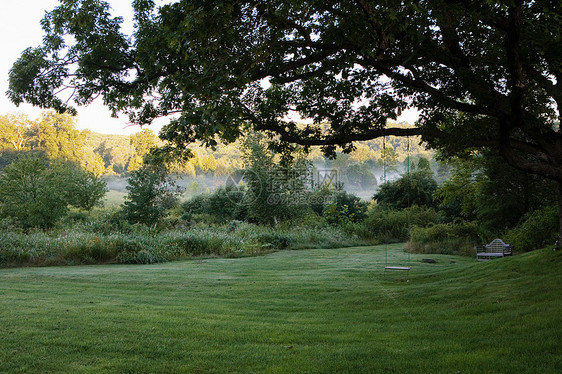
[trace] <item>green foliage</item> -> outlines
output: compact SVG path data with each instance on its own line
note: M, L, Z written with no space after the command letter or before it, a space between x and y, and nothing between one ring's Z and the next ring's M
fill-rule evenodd
M432 173L431 165L429 160L427 158L421 157L418 160L417 166L416 166L415 170L418 171L424 171L428 173Z
M144 128L141 132L131 135L131 143L135 150L135 152L129 161L127 169L130 171L134 171L140 169L142 166L144 161L144 157L149 154L150 150L156 147L157 142L157 138L155 134L149 129Z
M51 227L64 216L68 213L69 206L73 206L87 210L98 204L105 194L105 182L90 173L86 172L70 163L58 161L51 161L39 156L25 156L13 162L5 168L0 176L0 210L4 216L10 217L17 221L24 228L36 227L45 228Z
M24 116L0 115L0 169L11 162L20 153L32 150L46 154L49 148L49 157L54 157L58 154L67 154L70 159L78 160L84 169L93 173L97 176L122 175L130 171L138 170L144 164L144 158L152 147L160 147L164 145L148 128L130 136L101 134L87 131L78 132L74 127L75 118L67 116L56 117L51 113L46 112L38 120L31 120ZM214 151L199 145L191 145L192 157L188 160L172 158L168 157L168 166L171 172L191 177L210 176L221 177L240 170L243 166L241 141L230 144L218 143ZM360 190L373 188L377 183L372 170L382 168L377 157L380 146L379 141L373 140L357 144L357 149L348 156L340 153L337 161L331 161L317 152L307 156L308 161L313 159L319 168L327 169L336 168L340 180L345 182L346 188ZM394 148L399 159L406 157L407 147L405 140L391 137L389 142ZM411 148L414 154L430 154L421 144Z
M58 159L71 162L78 164L82 162L84 154L84 143L88 132L76 129L76 118L66 114L59 114L51 111L49 112L43 112L39 121L32 123L29 129L30 135L29 145L31 149L43 151L50 160Z
M381 161L383 164L385 173L396 172L399 170L397 168L398 164L398 156L396 150L391 146L387 146L384 141L381 150Z
M322 185L308 192L306 200L309 208L316 214L325 218L330 224L341 224L349 222L357 222L365 220L368 204L355 195L344 190L342 184L335 187L328 185Z
M181 191L172 178L164 165L146 165L142 168L132 172L127 185L128 194L122 208L125 216L128 221L132 223L140 223L152 226L160 222L170 209L176 205Z
M181 0L160 7L155 1L134 1L134 28L128 36L122 30L122 19L111 12L107 1L64 1L45 16L41 24L45 34L42 46L26 49L11 68L8 96L16 105L23 102L73 113L73 109L56 94L68 88L75 103L82 106L101 95L114 114L125 112L133 123L147 124L162 116L178 114L160 134L180 151L196 140L215 147L218 138L228 143L256 131L269 132L272 147L289 154L293 143L322 146L325 153L333 156L338 146L347 153L354 150L353 142L391 135L422 135L431 146L442 150L446 156L501 146L503 157L524 170L560 180L562 171L557 159L562 137L555 126L559 118L560 95L555 82L545 77L556 76L560 69L560 40L551 27L561 23L559 4L548 0L498 3L489 1L447 3L440 1L385 3L380 6L331 1L290 2L275 0L266 2L238 1ZM424 111L414 129L387 128L387 122L411 106ZM299 127L287 112L294 112L310 123ZM211 156L201 166L210 171L214 166ZM267 77L269 85L259 84Z
M368 211L368 216L363 223L367 230L372 236L372 238L376 238L383 242L403 242L408 240L411 228L415 226L424 227L430 226L439 222L439 217L437 212L431 208L423 207L414 206L400 210L387 210L372 208Z
M244 202L245 188L229 185L228 186L219 188L210 194L198 194L182 204L183 213L182 218L186 220L191 220L197 215L208 214L213 216L217 223L223 223L234 220L248 220L246 208Z
M512 230L508 231L504 241L514 246L515 251L522 252L530 251L548 246L552 246L558 238L559 220L557 207L553 206L549 206L536 210L526 215L520 224Z
M359 222L365 219L367 216L366 211L367 213L368 204L355 195L344 190L338 188L330 196L332 203L334 203L337 211L343 212L345 209L345 216L352 222Z
M250 220L257 223L269 225L276 224L282 221L302 217L305 212L302 199L306 194L306 177L309 173L310 165L306 160L299 158L284 161L282 165L274 160L274 154L267 150L263 136L255 136L248 139L245 145L244 159L246 163L244 171L244 181L247 187L244 200Z
M338 169L339 177L345 181L345 187L357 190L373 190L377 185L377 181L375 176L371 170L371 165L367 162L361 163L354 163L349 165L343 169ZM374 157L367 160L372 162L376 160Z
M308 152L311 146L320 146L325 155L335 156L338 148L349 154L357 149L353 142L383 137L382 163L390 169L399 161L394 142L388 135L418 136L444 156L480 154L490 149L499 149L501 157L519 169L557 181L562 180L560 113L562 98L557 83L561 65L560 38L551 29L562 21L559 3L545 0L512 2L448 2L445 7L442 1L410 1L382 4L324 1L238 1L180 0L158 8L155 1L134 1L134 29L131 36L122 33L122 19L111 14L108 1L63 1L41 21L45 34L42 46L26 49L11 69L8 96L16 105L23 102L73 113L73 109L57 95L68 88L75 103L82 105L101 95L114 114L125 112L132 122L144 124L173 113L174 118L160 135L170 143L167 149L181 153L195 140L214 148L221 141L228 144L256 132L266 133L269 150L253 148L248 157L246 207L253 222L272 224L308 213L298 201L299 180L288 166L277 168L272 150L289 157L299 143ZM532 203L536 192L497 163L486 166L492 172L470 189L474 193L462 196L463 184L444 186L443 195L451 221L461 212L469 220L476 219L488 228L502 231L517 224L522 216L544 205ZM429 177L428 164L420 159L416 173L380 188L376 197L380 206L393 210L416 205L434 207L435 181ZM31 148L42 149L50 156L77 161L81 150L72 146L80 136L65 119L51 113L44 119L48 126L32 126ZM212 154L191 152L195 158L184 171L223 174L230 168ZM140 153L131 160L129 149L107 148L113 172L122 173L140 166ZM409 107L417 107L423 112L414 129L387 123ZM350 203L326 209L330 220L354 217ZM353 157L361 163L375 150L362 147ZM1 145L18 144L17 126ZM350 167L350 175L369 176L363 165ZM296 124L288 112L308 121L306 125ZM130 220L141 221L140 214Z
M106 181L100 177L97 177L94 173L86 171L78 167L71 165L68 170L69 172L66 190L68 197L68 203L74 207L88 211L92 210L96 206L101 205L107 191L106 186Z
M5 115L0 117L0 153L1 153L7 150L12 151L22 151L28 146L29 132L29 120L23 116Z
M332 202L328 202L325 206L323 212L323 216L327 222L333 225L343 225L349 222L351 222L352 216L350 216L348 206L344 205L339 208L336 203Z
M460 217L469 220L476 220L487 229L496 232L501 232L518 224L524 215L532 211L554 203L555 195L555 188L554 183L537 176L526 174L508 165L494 152L489 152L471 158L452 160L453 172L451 178L440 187L436 194L442 201L441 208L451 220Z
M105 169L105 173L111 174L115 172L115 170L121 171L125 171L127 166L135 155L135 150L133 144L131 144L131 137L122 135L105 135L93 133L90 133L87 138L86 145L97 155L102 159ZM143 161L142 159L137 159L137 166L141 166Z
M31 266L113 263L148 264L202 256L215 256L232 257L261 254L284 249L331 248L366 244L363 240L351 237L340 229L333 227L305 227L273 228L238 222L231 225L210 227L174 228L155 232L143 225L131 225L118 216L110 218L103 216L96 220L90 219L62 232L33 232L26 234L15 230L7 220L0 221L0 266Z
M423 170L404 175L396 181L386 183L380 186L373 198L377 201L377 204L386 209L403 209L415 205L429 207L437 207L433 197L438 185L433 178L431 171Z
M427 227L413 227L410 233L410 240L407 246L408 250L415 253L427 253L457 255L470 256L474 255L474 251L473 246L480 245L486 241L486 235L476 222L460 222L460 223L442 224L437 224Z

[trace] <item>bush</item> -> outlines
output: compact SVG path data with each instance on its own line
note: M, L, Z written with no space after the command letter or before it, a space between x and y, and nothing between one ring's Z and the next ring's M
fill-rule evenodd
M356 196L343 190L339 189L333 192L330 196L330 201L325 204L323 214L328 222L334 224L344 224L348 222L359 222L363 220L367 217L367 203Z
M65 243L64 250L61 254L65 261L72 263L90 264L111 262L115 260L116 254L115 250L109 243L107 239L99 236L78 235L79 238L75 237Z
M525 216L523 222L513 229L508 232L504 241L514 246L515 251L530 251L554 244L558 236L559 224L558 211L556 206L542 208L532 212Z
M399 179L395 181L386 183L380 186L378 191L373 197L377 202L378 205L387 209L403 209L414 205L430 207L436 207L437 205L433 197L434 194L437 189L437 183L433 178L431 172L423 170L404 175Z
M437 223L439 219L437 212L431 208L415 206L400 210L386 210L376 207L369 210L368 216L363 223L366 231L371 233L370 239L375 239L382 242L401 242L409 240L410 230L413 226L426 227Z
M208 212L209 202L209 195L205 194L201 194L193 197L182 204L182 211L183 209L182 219L189 220L193 219L194 216Z
M50 161L43 157L35 155L21 157L3 169L0 179L0 206L3 215L10 218L18 225L27 229L35 227L44 228L51 228L62 218L68 214L70 205L83 209L89 210L100 201L105 193L105 185L104 181L70 163L54 160Z
M170 176L165 166L161 165L145 165L140 169L132 172L127 185L128 194L126 200L122 206L125 217L131 223L139 223L152 226L157 224L177 202L179 196L181 191Z
M412 252L419 253L429 253L470 256L474 255L474 246L485 241L485 235L475 222L461 222L463 223L445 224L438 224L428 227L413 227L410 233L410 240L407 245L407 249Z
M213 216L209 220L218 223L224 223L233 220L247 220L247 212L246 207L243 202L245 191L243 187L229 186L219 188L210 194L204 194L198 195L183 203L182 208L183 212L182 219L187 220L192 220L197 217L201 218L205 215Z
M337 186L335 189L330 186L322 186L308 192L307 198L308 206L312 212L324 217L330 224L342 224L348 222L359 222L365 219L368 205L367 203L357 196L342 189L342 186Z

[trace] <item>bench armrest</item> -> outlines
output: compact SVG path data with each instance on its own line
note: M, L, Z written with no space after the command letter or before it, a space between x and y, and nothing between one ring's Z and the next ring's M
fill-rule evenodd
M478 254L480 252L485 252L486 249L485 246L481 246L482 245L478 246L474 246L474 248Z

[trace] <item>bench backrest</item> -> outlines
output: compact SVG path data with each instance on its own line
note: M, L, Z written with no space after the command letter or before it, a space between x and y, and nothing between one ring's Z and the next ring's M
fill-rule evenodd
M494 239L491 243L485 246L487 252L490 253L503 253L504 250L508 245L504 243L501 239Z

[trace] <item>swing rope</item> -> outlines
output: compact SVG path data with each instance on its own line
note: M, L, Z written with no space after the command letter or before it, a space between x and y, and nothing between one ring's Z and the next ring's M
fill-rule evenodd
M408 186L407 191L407 209L410 208L410 192L411 188L410 173L410 138L411 137L407 136L407 158L406 166ZM388 266L388 245L389 244L385 243L385 274L387 270L404 270L409 272L410 268L410 253L408 250L408 266ZM384 184L386 181L386 157L385 137L383 137L383 178ZM410 210L408 209L407 212L407 216L408 230L410 227Z
M383 184L386 183L386 136L384 136L383 139Z

